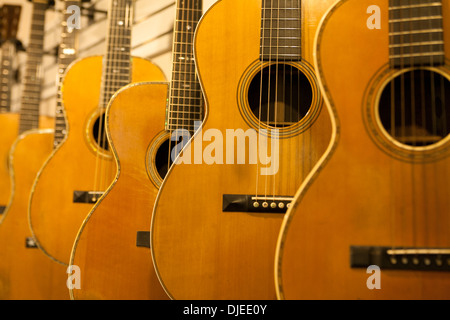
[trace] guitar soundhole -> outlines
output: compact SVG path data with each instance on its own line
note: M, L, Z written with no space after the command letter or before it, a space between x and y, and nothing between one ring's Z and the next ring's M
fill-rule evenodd
M162 181L164 179L169 169L173 162L173 158L169 156L171 151L176 146L178 142L170 141L170 136L169 138L164 140L164 141L157 150L156 152L155 159L155 164L156 170L158 174Z
M394 139L402 144L414 147L422 147L431 145L437 143L449 135L450 115L450 82L445 77L438 73L428 70L422 70L418 69L403 73L391 80L383 90L380 100L379 107L379 115L381 123L388 134Z
M105 116L104 112L101 116L97 117L97 118L94 123L92 129L92 133L95 141L99 147L103 150L109 151L109 144L107 140L106 132L105 127Z
M282 128L294 125L304 118L310 109L312 103L313 95L312 87L307 77L298 69L294 66L286 64L273 64L263 68L263 70L257 73L251 81L248 92L248 100L251 111L257 117L259 121L271 127Z

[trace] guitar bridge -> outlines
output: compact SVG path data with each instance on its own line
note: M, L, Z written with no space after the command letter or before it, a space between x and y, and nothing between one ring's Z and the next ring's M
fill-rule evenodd
M350 262L351 268L366 268L372 265L376 265L382 269L405 270L432 271L441 271L450 272L450 248L399 248L387 247L365 246L350 246Z
M74 191L73 194L73 203L82 203L95 204L98 200L103 194L103 192L97 191Z
M267 213L275 213L280 214L286 213L287 209L290 207L293 197L287 196L279 196L271 197L248 195L241 195L223 194L223 205L222 212L244 212Z

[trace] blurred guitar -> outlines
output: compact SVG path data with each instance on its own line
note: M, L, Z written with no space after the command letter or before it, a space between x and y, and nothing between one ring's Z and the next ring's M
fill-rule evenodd
M59 143L45 163L36 178L30 198L29 213L30 225L39 247L47 256L57 262L67 265L75 238L82 223L90 210L113 180L116 168L105 132L105 111L110 99L116 91L132 82L148 80L161 81L165 79L160 68L145 59L130 57L134 0L109 0L107 46L105 56L94 56L77 60L68 67L62 83L62 102L64 106L67 127L65 139Z
M327 1L220 0L213 4L200 21L194 39L194 56L207 107L203 124L171 167L160 189L155 203L151 228L151 249L157 273L166 291L175 299L276 299L273 277L273 265L276 241L284 214L301 182L325 150L332 132L327 112L322 109L322 99L314 71L311 64L313 36L320 18L331 3Z
M19 135L12 145L9 153L11 192L10 199L3 215L3 219L0 227L0 299L18 300L27 299L68 299L66 284L67 275L63 266L55 264L44 255L37 247L28 225L27 212L29 195L34 180L42 164L51 152L52 146L53 129L39 129L41 117L39 113L41 86L42 81L41 74L46 11L49 6L49 1L35 0L32 3L32 11L30 29L30 37L27 49L27 58L23 83L19 125Z
M333 137L326 153L297 193L293 205L285 217L277 246L276 265L276 278L278 298L286 299L450 299L450 293L450 83L450 2L446 0L435 1L393 0L344 0L337 3L324 18L317 34L315 60L321 84L333 122Z
M20 20L21 6L4 5L1 9L1 56L0 89L0 126L2 129L0 136L0 217L4 210L9 199L11 188L9 174L9 166L8 162L9 154L9 149L18 135L19 114L11 112L11 87L14 85L13 72L14 59L16 51L16 40L18 25Z
M172 79L170 89L166 83L152 83L144 82L129 85L120 90L112 99L106 113L107 119L106 128L114 158L118 169L114 181L94 206L84 221L76 238L72 251L70 264L79 266L82 274L81 281L81 289L70 289L72 299L169 299L156 276L148 246L151 210L159 188L170 165L171 148L178 142L171 140L171 133L178 129L185 129L193 135L195 120L202 121L202 103L200 86L196 76L193 58L192 42L195 28L202 13L202 0L188 1L178 0L174 28Z

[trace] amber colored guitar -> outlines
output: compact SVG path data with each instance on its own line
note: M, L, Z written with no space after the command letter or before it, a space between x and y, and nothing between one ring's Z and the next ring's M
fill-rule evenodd
M192 46L194 31L202 12L202 1L177 1L176 16L174 27L173 60L172 77L170 91L167 84L145 83L132 84L122 89L113 97L107 110L106 128L112 150L118 169L114 181L95 205L83 223L73 247L70 264L79 266L82 274L80 289L71 289L71 296L76 299L169 299L156 276L148 246L151 212L159 187L168 169L171 147L176 143L169 141L174 130L183 128L193 133L194 121L202 119L202 105L200 85L196 77Z
M322 14L331 5L331 1L261 1L221 0L212 5L200 21L195 34L194 45L195 61L206 102L206 112L203 124L169 170L156 199L151 227L151 246L155 267L161 282L172 299L276 299L276 294L273 279L273 264L276 241L283 216L301 182L325 149L331 134L331 126L326 110L322 110L322 99L311 63L313 35Z
M116 169L104 129L104 112L109 100L118 89L130 83L147 80L162 81L164 76L161 70L155 65L144 59L130 57L132 21L134 1L130 0L110 1L108 12L109 16L109 24L106 55L89 57L76 61L68 67L62 85L62 97L67 123L66 136L53 152L44 165L36 179L30 198L29 216L31 228L36 238L39 248L50 258L60 263L68 264L73 243L80 227L93 205L113 180Z
M39 129L40 121L39 111L41 87L40 67L42 62L45 18L45 13L48 7L47 1L37 1L33 2L31 22L30 38L27 49L26 73L23 82L19 127L19 135L11 147L9 156L11 189L11 195L0 225L0 293L0 299L68 299L66 284L67 275L63 266L55 264L37 249L28 224L27 213L28 199L33 182L40 167L51 151L53 129Z
M450 134L450 49L450 1L344 0L337 3L324 18L317 34L316 65L333 124L333 137L325 155L296 194L294 204L285 217L277 246L276 275L278 297L284 299L450 299Z
M2 129L0 136L0 214L2 214L9 199L11 187L10 183L8 158L10 148L14 142L18 135L19 114L11 112L11 88L13 84L13 65L16 49L16 39L21 10L21 6L4 5L1 9L1 38L2 42L1 47L0 98L0 126Z

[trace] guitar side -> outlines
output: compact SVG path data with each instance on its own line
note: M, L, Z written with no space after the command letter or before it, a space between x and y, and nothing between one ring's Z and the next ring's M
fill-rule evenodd
M138 232L148 232L151 218L148 209L152 207L158 191L158 185L149 179L148 169L150 165L148 161L155 158L157 149L152 148L154 142L166 132L164 126L168 84L160 83L136 83L123 88L113 97L107 110L107 132L117 166L117 173L113 182L89 213L82 225L73 246L70 264L79 266L82 274L81 289L70 289L72 299L132 299L159 300L168 298L160 284L153 267L148 247L138 247L136 240Z
M377 142L373 127L380 125L370 116L375 104L376 98L386 81L396 74L389 67L388 1L362 1L344 0L337 3L324 18L317 34L315 64L333 123L333 138L326 153L295 195L294 204L285 216L278 240L275 264L275 276L278 298L291 300L308 299L448 299L450 295L450 278L448 272L415 270L412 264L427 264L427 259L399 254L389 261L394 264L404 264L408 270L385 265L380 266L381 289L370 288L368 267L356 267L355 250L374 247L373 254L385 247L390 248L449 248L448 233L450 197L448 186L450 158L447 149L448 141L425 155L426 161L411 162L413 154L388 152ZM368 29L367 24L367 9L373 5L380 7L381 29ZM446 65L435 69L449 79L449 64L450 50L445 49ZM449 11L449 1L443 1L444 19ZM450 34L444 31L445 43L450 43ZM449 30L448 19L444 21L444 30ZM428 261L434 265L439 260L435 259Z
M99 102L102 77L102 56L93 56L76 61L68 67L62 85L62 94L68 128L66 138L60 143L47 160L36 179L30 198L29 213L30 225L39 247L47 256L59 263L68 264L72 247L80 226L92 207L92 203L74 202L74 191L88 192L94 189L106 190L114 178L116 169L111 153L101 151L97 156L98 145L93 138L95 122L99 116L97 107ZM161 70L149 61L139 58L132 58L131 82L136 82L148 80L163 80L164 76Z

